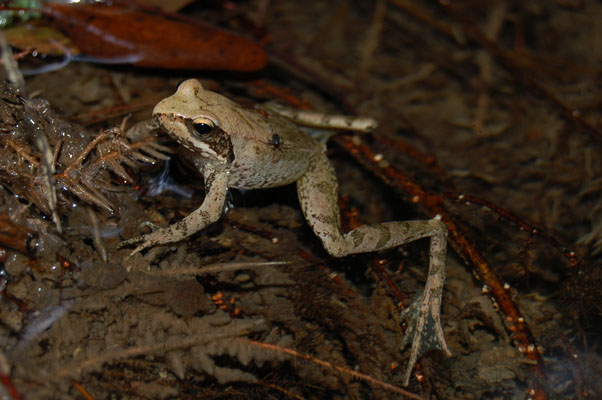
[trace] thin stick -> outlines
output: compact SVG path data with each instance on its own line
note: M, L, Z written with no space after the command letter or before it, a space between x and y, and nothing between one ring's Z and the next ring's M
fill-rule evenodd
M274 261L272 262L255 262L221 263L211 265L199 268L195 267L182 268L167 270L156 270L144 271L145 274L156 276L200 275L212 273L236 271L244 269L250 269L271 266L288 265L293 262L287 261Z
M408 391L362 373L355 371L345 367L338 366L326 361L324 361L306 354L301 353L289 348L280 347L276 345L240 338L234 340L247 342L250 344L282 353L290 355L294 357L304 359L328 369L333 369L343 374L350 375L354 377L382 387L390 391L401 394L411 399L421 400L425 400L424 398Z

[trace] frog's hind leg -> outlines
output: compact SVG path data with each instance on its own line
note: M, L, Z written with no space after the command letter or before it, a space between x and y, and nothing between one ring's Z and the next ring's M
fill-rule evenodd
M312 229L321 240L328 253L335 257L341 257L350 254L376 251L391 248L426 237L430 238L429 270L424 292L416 298L406 313L409 319L408 338L412 338L410 357L404 377L404 384L408 384L411 371L419 355L426 350L434 348L442 349L447 355L451 355L446 344L440 320L440 312L443 284L445 279L446 231L445 225L438 219L411 221L390 222L359 227L345 234L341 234L340 215L338 204L338 186L334 170L324 153L320 153L314 157L307 172L297 182L298 197L305 217Z
M281 116L290 120L296 124L309 127L361 132L370 132L377 128L378 123L375 119L368 117L333 114L328 114L306 110L301 110L284 106L273 102L269 102L259 106L259 108L267 109Z

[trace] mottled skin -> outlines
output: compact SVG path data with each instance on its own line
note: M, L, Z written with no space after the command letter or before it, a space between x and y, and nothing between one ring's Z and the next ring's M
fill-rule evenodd
M325 146L303 132L292 122L276 113L277 109L257 110L244 108L222 96L204 89L198 81L191 79L180 84L175 94L159 102L153 110L153 120L182 146L182 153L204 176L207 194L202 205L182 220L170 226L124 242L124 245L142 242L131 254L156 245L178 241L199 231L221 217L228 188L256 189L282 186L296 181L299 199L305 218L328 252L335 257L392 248L421 238L430 237L430 265L425 290L414 302L407 313L410 320L409 336L413 338L409 363L404 377L407 385L411 370L422 351L429 348L439 348L449 354L440 323L440 309L443 283L445 278L446 228L438 219L419 221L392 222L360 227L343 234L341 230L338 203L338 185L334 171L325 154ZM336 115L332 120L348 129L354 129L354 121ZM358 119L358 130L367 130L376 126L371 119ZM316 114L310 114L304 121L316 126ZM329 118L321 116L319 122L328 125Z

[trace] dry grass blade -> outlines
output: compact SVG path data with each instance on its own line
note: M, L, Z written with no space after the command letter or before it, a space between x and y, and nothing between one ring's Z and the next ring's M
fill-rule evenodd
M13 58L13 54L3 34L0 31L0 41L1 57L1 61L6 72L8 81L16 86L19 90L23 91L25 86L24 78L18 67L17 61Z
M2 136L0 140L9 147L14 150L18 157L18 163L23 163L23 160L27 161L33 169L39 166L39 160L33 155L34 153L33 148L25 144L18 144L6 136Z
M149 164L153 164L156 160L150 157L145 155L138 151L132 151L130 154L135 160L141 162Z
M39 133L35 139L35 143L41 154L41 172L46 189L47 195L47 201L52 217L54 223L58 232L62 232L62 228L57 208L57 198L55 181L54 176L55 171L54 164L54 154L50 145L47 139L43 134Z
M95 246L103 261L106 262L108 261L108 257L106 249L100 235L100 228L97 214L93 209L88 207L87 209L90 220L92 225L93 237L93 241Z
M163 153L169 153L170 149L155 142L157 137L149 137L131 144L123 136L121 127L116 127L102 132L92 140L75 160L60 173L55 175L56 180L62 184L73 194L84 201L98 206L110 213L114 212L114 207L98 188L102 186L111 187L109 183L102 181L98 174L103 167L109 170L126 182L131 182L132 178L122 166L124 164L136 169L140 166L136 163L154 164L161 160L165 160L170 157Z
M98 151L100 155L100 159L104 161L105 165L116 175L126 182L130 182L131 178L122 166L121 163L124 158L120 155L117 157L109 157L114 150L114 146L110 143L104 142L98 144Z
M64 179L61 177L56 180L64 185L67 190L82 200L91 204L97 205L99 207L111 213L113 212L113 206L106 197L99 192L93 193L81 184L83 183L70 179Z

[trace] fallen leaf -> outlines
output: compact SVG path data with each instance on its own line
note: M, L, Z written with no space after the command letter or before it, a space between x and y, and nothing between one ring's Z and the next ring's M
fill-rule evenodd
M172 0L168 1L160 0L137 0L137 3L148 7L152 7L159 8L166 12L176 12L180 10L194 1L195 0Z
M38 53L46 55L64 55L67 51L72 55L77 55L79 51L66 36L52 27L38 26L27 24L3 29L2 32L10 46L24 50L29 49L36 50Z
M133 7L99 4L68 4L46 3L46 10L54 19L57 26L66 33L79 49L93 61L102 62L122 62L144 67L179 69L202 69L244 71L254 71L263 68L267 62L266 54L260 45L249 39L199 21L193 24L142 11Z

